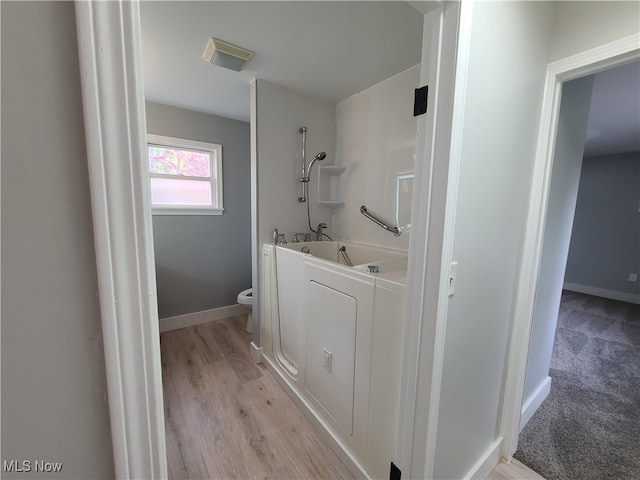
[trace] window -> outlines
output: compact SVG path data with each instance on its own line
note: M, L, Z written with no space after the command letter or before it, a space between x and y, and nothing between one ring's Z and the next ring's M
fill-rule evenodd
M222 174L222 145L148 134L148 161L151 201L153 214L221 215L223 211Z

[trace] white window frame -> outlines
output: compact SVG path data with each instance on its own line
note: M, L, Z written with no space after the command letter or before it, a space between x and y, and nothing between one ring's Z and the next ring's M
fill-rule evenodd
M216 201L216 207L210 206L190 206L152 204L152 215L222 215L224 210L223 205L222 149L222 145L218 144L166 136L151 134L147 134L147 156L146 160L149 179L156 178L195 179L196 177L167 175L168 174L156 174L149 172L148 161L148 147L152 145L156 146L189 150L202 151L215 155L216 161L215 169L211 166L211 172L215 174L215 179L212 175L208 179L212 186L212 190L215 194L212 199ZM205 177L197 177L199 181L203 181Z

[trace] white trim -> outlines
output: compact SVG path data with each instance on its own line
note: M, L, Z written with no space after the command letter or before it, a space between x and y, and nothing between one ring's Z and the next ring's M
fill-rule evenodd
M397 464L407 478L432 478L435 459L435 448L448 300L448 278L452 247L459 160L459 146L451 133L461 129L462 102L459 94L463 93L469 36L459 28L461 17L467 18L472 10L472 2L447 2L424 18L426 22L430 15L434 25L429 75L431 114L419 119L412 217L412 232L409 248L410 265L408 270L406 315L407 319L403 353L403 374L400 401Z
M251 246L252 282L254 305L259 306L262 302L260 285L262 262L261 246L259 242L259 236L258 199L258 155L257 120L258 116L257 107L257 79L253 78L250 83L250 145L251 157L250 162L251 206ZM253 321L253 339L257 346L261 346L261 319L260 308L255 308L252 313Z
M476 463L463 478L466 479L478 479L485 480L491 472L496 466L500 459L500 446L504 438L500 437L492 443L489 447Z
M154 215L223 215L223 158L222 145L216 143L199 141L176 137L165 136L153 134L147 134L147 155L143 158L148 158L148 147L151 145L159 147L167 147L191 151L196 151L209 154L209 161L210 175L206 177L200 177L185 175L175 175L152 173L148 173L149 178L162 178L208 182L216 196L211 199L216 205L189 205L181 204L175 205L151 203ZM215 169L212 164L215 155Z
M443 17L443 8L438 9L424 16L424 24L431 20L433 26L432 39L423 38L423 50L431 42L430 63L428 70L421 66L421 83L429 83L432 98L431 113L418 117L415 173L411 215L412 233L410 238L408 254L410 259L407 274L405 314L405 331L403 345L403 363L400 396L399 401L400 411L398 423L396 465L408 478L421 477L426 449L423 439L417 447L415 437L418 430L426 437L426 418L417 418L423 412L417 408L418 396L418 389L422 387L418 374L421 348L422 313L424 308L425 284L429 209L431 204L428 192L431 192L436 120L439 97L436 93L438 85L438 44L442 41ZM420 466L413 472L415 446L421 458L416 461ZM423 62L427 54L423 51Z
M547 69L537 147L530 193L525 235L517 284L514 308L512 333L510 342L500 425L500 432L505 438L501 454L505 459L509 460L517 448L530 339L543 242L550 182L553 162L562 87L563 80L573 79L640 58L640 33L549 64Z
M164 332L178 329L224 319L231 317L245 314L249 310L238 304L237 304L222 307L165 318L159 320L159 328L160 332Z
M521 431L529 421L540 406L550 393L551 381L551 377L547 376L544 381L540 384L536 390L523 404L521 412L520 431Z
M117 478L167 478L167 471L158 323L152 231L145 153L146 141L138 3L126 1L99 2L77 1L75 5L86 140L99 292L115 472Z
M633 294L624 292L620 292L601 288L583 285L567 282L566 281L562 287L566 290L591 295L604 298L637 304L640 304L640 294Z
M448 316L450 273L453 254L454 235L461 161L464 118L465 112L469 61L471 46L471 37L473 14L475 0L469 0L461 3L456 13L457 17L450 27L449 32L450 38L442 42L456 44L455 51L450 54L455 64L451 66L449 82L453 84L451 91L452 102L450 135L448 175L444 208L444 221L439 274L439 281L437 289L438 297L434 345L433 375L428 425L427 448L425 463L424 478L433 478L434 474L441 389L445 350L445 335ZM423 321L429 320L423 313ZM447 51L445 45L442 50Z
M252 341L250 345L250 355L253 360L257 363L262 363L262 359L263 347L259 347Z
M147 143L160 146L165 146L176 147L180 149L202 151L207 153L214 152L218 153L222 146L223 145L211 142L205 142L187 139L178 137L166 136L148 133L147 136Z
M156 205L152 210L152 215L157 216L161 216L168 215L166 216L185 215L196 215L202 216L209 215L218 216L223 215L224 209L200 208L189 208L185 207L179 208L170 208L160 207Z

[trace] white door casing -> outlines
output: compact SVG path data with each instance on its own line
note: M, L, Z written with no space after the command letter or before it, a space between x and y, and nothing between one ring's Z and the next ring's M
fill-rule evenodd
M510 342L500 427L500 433L504 438L501 450L501 456L506 459L510 459L517 449L521 418L525 379L535 300L540 266L555 145L563 82L599 72L640 58L640 35L637 34L549 64L547 68L540 123L529 203L524 243L521 258L514 308L512 333Z
M80 0L75 4L93 224L94 232L113 451L117 478L167 478L167 471L155 272L148 181L145 162L146 136L138 3L125 1L94 2Z

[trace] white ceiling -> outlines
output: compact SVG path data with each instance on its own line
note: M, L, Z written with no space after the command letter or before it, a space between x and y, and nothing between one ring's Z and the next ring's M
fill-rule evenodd
M146 98L156 102L249 121L249 83L255 77L333 102L337 102L421 62L422 15L408 3L399 1L314 2L310 1L271 2L215 1L178 2L148 1L141 4L144 87ZM240 73L204 62L202 56L209 37L216 37L253 51L255 55Z
M249 2L241 1L142 1L141 8L144 85L146 98L156 102L249 121L249 83L255 77L332 102L338 102L420 62L422 27L422 15L405 1L286 1L282 2L266 1ZM640 62L630 64L596 74L585 148L586 157L640 150ZM240 73L204 62L201 56L209 37L216 37L254 51L255 55Z
M595 74L593 88L585 146L585 156L595 156L636 151L640 151L640 62L635 62Z

